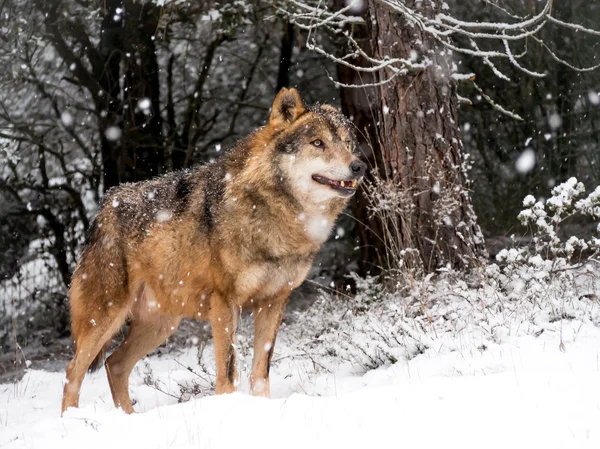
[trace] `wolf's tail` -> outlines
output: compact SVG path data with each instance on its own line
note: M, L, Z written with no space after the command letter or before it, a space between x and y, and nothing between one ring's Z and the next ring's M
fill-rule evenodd
M110 306L110 302L120 298L119 304L126 304L122 299L127 293L127 265L118 230L113 219L105 219L103 224L100 224L100 216L107 213L103 210L93 222L89 230L85 249L73 276L72 290L70 296L72 331L72 335L75 341L90 339L90 321L96 327L95 319L98 323L96 330L109 329L118 323L110 323L111 315L97 316L93 319L91 310L100 310ZM88 368L88 372L95 372L103 365L107 351L110 347L113 335L111 334ZM98 269L98 264L102 261L110 261L111 270ZM101 336L94 334L93 340ZM92 273L88 278L87 273Z

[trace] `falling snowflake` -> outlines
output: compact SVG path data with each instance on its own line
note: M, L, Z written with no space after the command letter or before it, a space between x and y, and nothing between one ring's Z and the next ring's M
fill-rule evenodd
M521 154L517 159L515 163L516 170L521 174L526 174L534 168L535 164L535 152L531 149L527 149L521 153Z
M562 124L562 117L558 114L555 113L550 115L548 122L549 125L552 130L557 130Z
M138 100L137 107L146 115L150 115L151 113L151 109L150 111L151 105L151 100L148 98L142 98Z
M364 4L365 4L364 0L346 0L346 5L350 7L349 12L356 14L360 13L364 10L365 6Z
M60 118L63 125L68 128L72 127L73 125L74 120L72 115L68 112L64 111L63 113L62 111Z
M117 141L121 138L122 132L120 128L116 126L111 126L106 129L105 133L105 137L110 141Z

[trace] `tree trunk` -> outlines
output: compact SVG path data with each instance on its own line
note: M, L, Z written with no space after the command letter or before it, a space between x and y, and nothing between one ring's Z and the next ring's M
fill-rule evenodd
M292 60L295 35L295 28L293 23L286 19L283 25L283 32L281 41L281 45L279 65L278 76L276 88L276 92L278 92L285 87L289 87L290 79L290 72L292 65Z
M118 113L121 108L119 75L122 52L122 22L113 19L117 14L117 10L123 10L123 0L109 0L106 4L106 11L101 25L102 33L98 52L102 62L94 71L94 75L102 89L102 93L96 101L96 109L98 114L103 173L103 187L105 191L114 186L118 185L120 181L120 163L122 123Z
M125 56L123 60L125 68L123 95L123 137L122 144L124 152L123 156L127 161L122 170L122 179L126 182L133 182L154 177L164 171L165 153L162 131L162 120L160 112L160 89L159 70L154 40L159 20L159 9L151 2L139 2L132 0L125 0L124 48Z
M357 202L356 217L369 226L361 238L367 261L362 268L402 269L429 272L444 266L460 269L473 267L485 252L483 236L477 224L466 185L465 167L460 132L458 127L456 83L450 76L451 56L443 46L423 33L418 26L409 24L389 8L373 0L369 0L366 21L370 52L376 58L408 58L416 51L418 60L425 57L432 61L425 71L399 76L390 82L368 90L373 93L368 106L372 127L365 129L365 105L360 103L355 93L342 92L344 112L354 119L356 125L367 138L371 137L373 173L365 188L367 203ZM437 12L431 2L407 1L406 7L424 9L433 16ZM390 70L384 69L375 74L374 82L383 81L393 75ZM341 70L341 83L356 83L356 76Z
M162 123L159 107L159 71L154 40L159 18L159 9L151 3L142 3L131 0L107 0L106 11L103 21L99 53L103 61L94 75L102 89L102 94L98 96L96 107L98 112L104 175L104 190L124 182L133 182L154 177L164 169L164 145L162 133ZM123 70L123 83L119 82Z
M357 136L362 157L368 162L372 170L366 174L368 180L372 183L376 165L373 144L377 140L377 136L373 110L378 108L381 102L375 89L370 87L363 88L341 88L340 97L343 112L350 118L358 131ZM352 202L353 214L364 224L357 227L358 244L355 250L359 252L359 270L363 276L370 272L376 272L385 265L381 257L386 252L383 243L378 237L383 234L380 220L369 220L369 198L364 195L355 195ZM368 72L358 72L347 66L338 63L337 68L338 79L343 83L349 85L365 85L374 83L373 75ZM371 53L367 27L355 27L353 31L353 36L365 53ZM358 58L352 61L355 64L368 67L369 63L362 58ZM335 8L340 9L347 5L345 0L335 0ZM366 11L366 4L362 10L356 12L362 16ZM345 49L338 56L343 56Z

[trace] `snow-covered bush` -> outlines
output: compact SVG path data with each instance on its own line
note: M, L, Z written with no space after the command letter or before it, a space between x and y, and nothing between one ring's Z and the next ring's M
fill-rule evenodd
M360 279L356 275L357 295L353 297L324 294L302 319L302 325L296 335L302 339L306 352L338 357L366 370L408 359L428 351L481 351L512 336L524 334L536 336L548 329L554 329L552 323L566 319L600 324L600 306L596 300L600 284L595 256L600 240L595 237L562 236L559 228L569 216L597 220L600 216L600 187L586 197L584 186L573 178L551 190L553 195L544 203L529 196L524 199L524 209L519 216L520 221L531 229L533 245L508 247L498 254L497 261L467 275L447 269L420 278L407 276L408 284L399 288L375 278ZM562 335L557 336L557 346L562 345Z
M577 250L584 251L591 251L595 255L600 245L600 239L593 237L588 239L571 236L567 238L561 238L559 231L560 226L568 219L576 216L583 220L600 220L600 186L584 198L585 186L574 177L552 189L552 196L544 202L535 200L532 195L528 195L523 201L524 208L518 216L519 221L531 230L534 246L533 251L529 248L522 248L521 257L535 258L531 263L539 266L539 260L536 256L546 259L550 258L559 259L564 258L565 262L573 257ZM519 257L504 250L498 256L498 261L504 261Z

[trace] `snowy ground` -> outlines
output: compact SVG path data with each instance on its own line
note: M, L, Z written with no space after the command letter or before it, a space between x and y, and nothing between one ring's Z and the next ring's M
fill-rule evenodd
M21 448L221 448L244 447L339 448L404 447L435 448L600 448L600 238L582 239L558 231L566 219L576 213L600 220L600 187L584 198L584 187L573 178L555 188L545 204L528 195L519 219L533 230L532 244L505 249L497 254L498 264L483 265L467 276L444 268L421 279L397 273L385 279L390 291L371 279L355 279L358 294L352 297L340 291L290 310L278 338L271 374L272 400L248 396L247 379L252 353L250 317L243 317L237 337L241 385L239 394L214 397L214 363L210 343L204 348L202 332L179 332L176 343L138 364L129 384L138 414L129 416L114 408L104 371L86 377L82 391L81 408L69 410L62 419L59 415L66 360L43 365L34 357L32 367L19 382L0 384L0 448ZM61 364L59 372L42 370ZM577 261L586 251L591 257Z
M521 332L505 337L500 344L486 342L484 349L475 334L456 333L455 350L441 350L441 345L448 345L448 336L431 336L428 350L410 360L362 373L359 368L337 358L312 360L308 357L295 357L298 351L292 331L283 328L272 372L272 400L254 398L244 392L216 397L210 390L213 363L210 346L203 352L203 368L198 365L196 348L154 356L139 364L131 380L131 391L139 414L128 416L113 407L105 374L101 371L87 377L82 390L81 409L69 411L63 419L59 417L63 374L32 370L18 383L0 385L0 448L102 448L141 447L145 448L318 447L381 447L542 448L600 448L600 328L586 320L573 319L548 322L540 326L536 336ZM178 403L182 388L190 392L195 384L199 393L188 402ZM251 354L247 351L241 356L242 376L247 376L244 364L249 364Z

